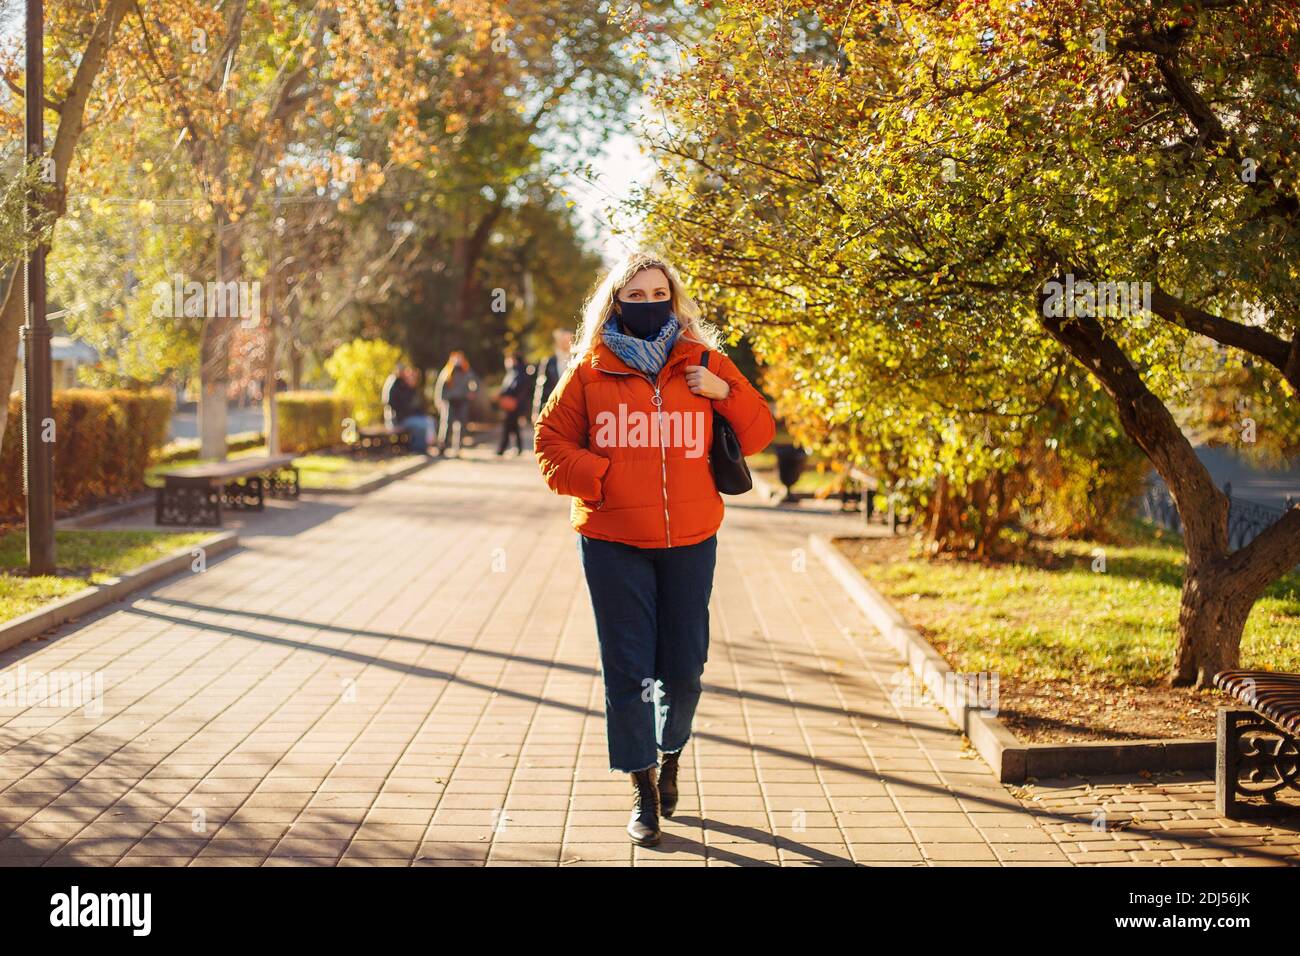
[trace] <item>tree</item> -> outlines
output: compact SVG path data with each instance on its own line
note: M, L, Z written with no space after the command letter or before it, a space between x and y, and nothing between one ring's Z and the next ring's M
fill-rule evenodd
M58 114L57 130L47 156L52 164L53 179L49 201L51 224L66 210L69 168L87 121L87 110L94 97L103 109L110 108L102 88L96 88L96 80L108 61L121 22L130 6L132 0L108 0L98 9L88 10L78 5L62 4L50 11L46 24L46 61L47 109ZM10 277L0 309L0 396L8 396L13 388L20 329L24 320L24 283L15 280L19 264L10 267ZM16 78L22 74L17 50L0 50L0 75L15 96L0 113L0 127L11 133L22 128L24 107L17 102L23 98ZM7 425L8 401L0 401L0 439ZM0 268L7 261L0 256Z
M612 126L621 123L637 74L621 47L627 33L601 5L550 0L519 0L498 6L484 45L462 49L453 70L434 58L419 66L419 84L429 92L417 107L415 124L434 159L389 170L384 191L368 202L388 210L388 223L411 223L412 232L393 286L404 294L379 303L371 290L364 290L369 320L406 346L421 367L442 363L451 348L468 349L473 361L497 360L506 339L539 338L523 308L525 274L532 275L533 318L550 326L569 321L600 263L585 250L563 196L563 180L580 172ZM387 139L354 126L348 129L357 156L369 158ZM381 134L389 120L381 111L371 110ZM362 107L374 91L362 91Z
M854 416L855 381L900 390L887 431L906 449L926 432L934 408L950 408L957 455L939 461L935 484L964 472L967 482L995 472L980 462L1019 454L1018 424L1040 404L1068 358L1094 385L1073 388L1072 403L1104 390L1119 424L1167 483L1182 516L1187 558L1172 683L1206 685L1217 671L1236 665L1244 622L1263 588L1300 561L1300 506L1237 552L1227 549L1227 503L1175 421L1173 403L1186 382L1179 360L1193 335L1213 340L1293 405L1300 380L1296 166L1299 12L1295 3L1048 2L808 4L809 15L792 22L767 0L732 1L692 68L660 85L660 100L688 121L685 133L661 144L690 174L670 173L667 192L647 202L693 228L683 244L704 288L726 296L729 314L754 328L758 351L793 359L803 371L799 401L837 423ZM1258 306L1256 319L1229 318L1234 303ZM971 412L987 417L975 432Z
M226 405L229 389L231 340L240 321L251 318L233 313L221 291L257 284L245 271L245 223L276 178L278 167L291 141L294 120L322 89L326 33L348 20L328 3L249 6L246 0L234 0L221 12L200 3L176 2L154 8L147 19L137 6L139 75L171 120L191 164L213 231L214 266L211 280L218 291L204 312L200 344L200 455L223 459L226 446Z

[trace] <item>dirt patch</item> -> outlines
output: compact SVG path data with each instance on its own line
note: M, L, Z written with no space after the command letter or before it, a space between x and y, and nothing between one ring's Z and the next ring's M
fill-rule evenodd
M1216 709L1227 698L1221 693L1160 685L1136 685L1085 676L1070 680L1023 680L1003 673L999 678L999 718L1022 742L1045 743L1149 739L1214 738ZM909 560L911 544L908 538L839 539L836 544L871 581L873 565ZM965 669L944 640L908 614L908 601L892 602L957 672ZM927 595L942 600L940 595Z
M1214 738L1216 708L1221 698L1212 692L1158 686L1150 687L1061 682L1019 683L1012 679L1002 679L999 686L1000 708L998 716L1023 742L1056 743L1083 741L1200 738Z

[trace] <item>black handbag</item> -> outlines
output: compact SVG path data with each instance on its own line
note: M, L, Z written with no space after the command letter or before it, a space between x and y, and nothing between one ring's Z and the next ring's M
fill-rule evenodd
M743 494L753 488L752 478L735 431L723 415L714 410L712 443L710 451L710 461L715 484L719 493L732 495ZM701 366L707 369L709 350L702 353Z

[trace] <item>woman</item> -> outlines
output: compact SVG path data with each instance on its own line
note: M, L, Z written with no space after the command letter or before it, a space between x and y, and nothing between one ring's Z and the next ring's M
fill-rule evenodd
M463 352L454 350L449 356L447 363L438 375L435 386L435 401L438 406L440 418L438 440L440 456L446 454L449 440L453 442L453 449L458 454L460 450L466 425L468 421L471 395L478 389L478 380Z
M506 372L496 397L496 402L502 413L500 439L496 452L497 456L504 456L512 438L517 452L521 454L523 449L520 431L520 418L526 411L525 403L532 389L531 382L522 356L512 352L506 352L504 357Z
M660 841L659 815L671 816L678 802L677 767L691 730L708 649L708 611L723 504L710 471L709 452L715 410L733 426L745 454L757 453L771 441L776 427L765 400L716 347L716 340L670 265L658 257L636 252L614 267L587 301L575 354L538 419L534 445L544 479L554 492L572 497L571 517L593 606L601 654L610 770L631 773L634 796L628 831L634 844L652 846ZM708 369L700 360L709 348Z
M385 423L391 427L408 429L409 437L409 448L412 453L427 454L427 446L431 430L423 390L419 381L420 371L414 367L403 363L398 363L393 374L385 384L382 395L385 412Z

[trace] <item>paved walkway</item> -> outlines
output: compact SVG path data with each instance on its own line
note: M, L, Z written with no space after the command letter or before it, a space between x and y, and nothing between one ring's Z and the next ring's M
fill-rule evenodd
M1141 778L1110 780L1086 790L1077 779L1013 792L1000 785L937 709L897 706L898 661L825 571L803 549L810 528L833 533L860 527L851 517L766 508L755 500L732 500L722 533L705 692L683 766L683 801L659 849L633 848L626 840L629 779L608 772L594 627L565 503L544 490L531 459L445 461L361 499L309 499L247 519L243 550L0 657L0 670L98 672L104 688L102 713L44 707L0 708L0 864L351 865L1023 865L1137 862L1146 851L1177 864L1296 861L1296 833L1182 816L1206 810L1204 793L1158 794ZM1097 806L1111 807L1107 831L1089 826Z

